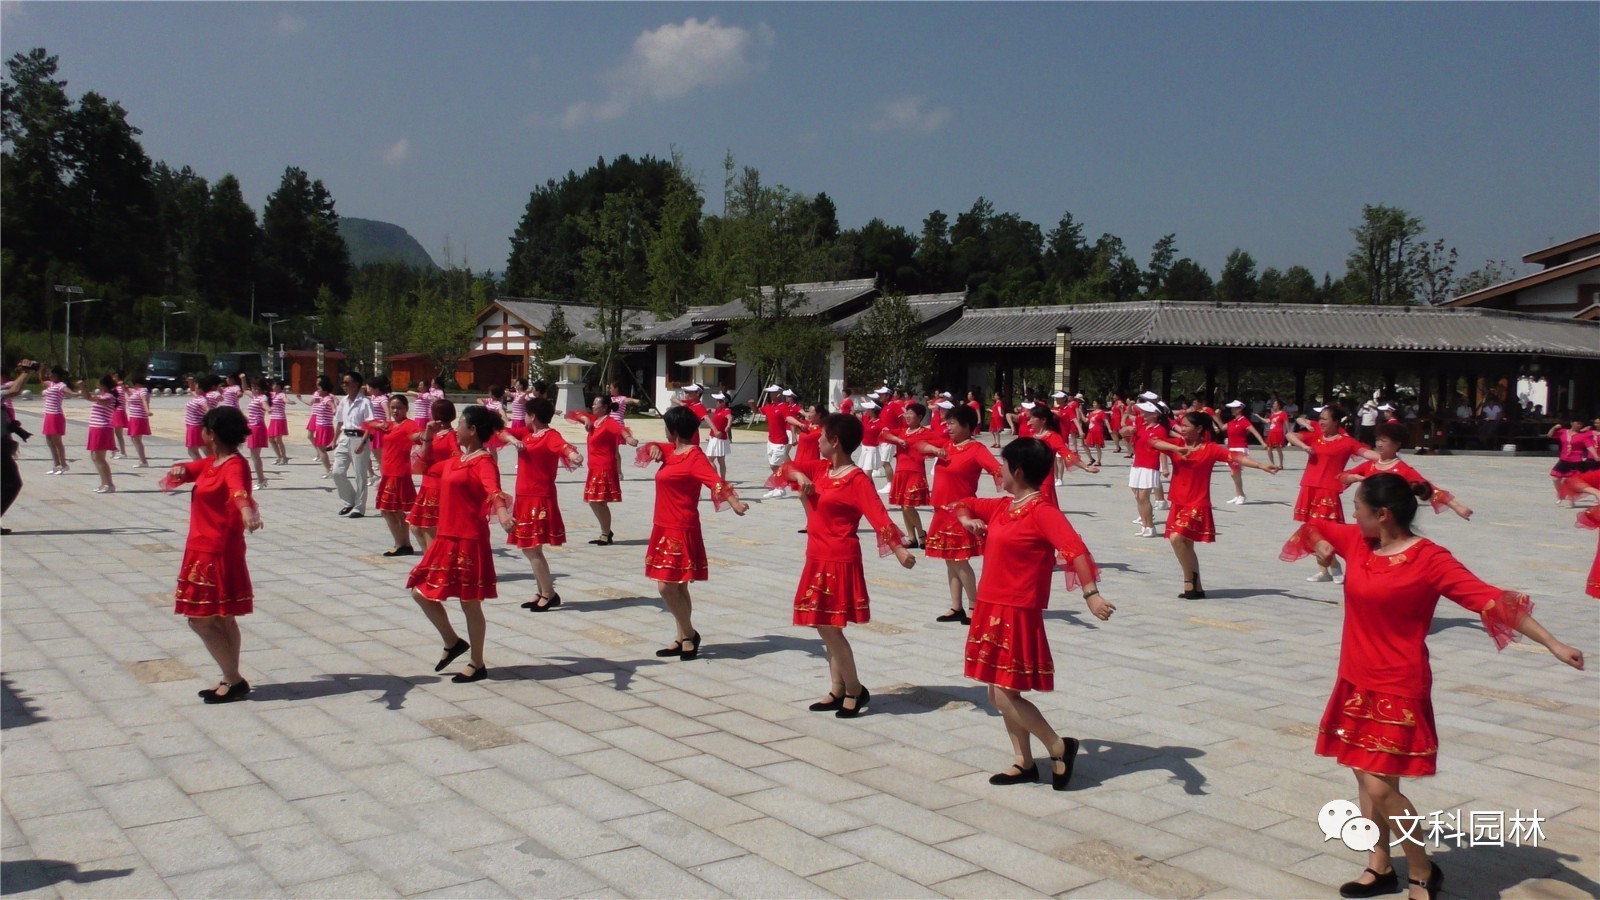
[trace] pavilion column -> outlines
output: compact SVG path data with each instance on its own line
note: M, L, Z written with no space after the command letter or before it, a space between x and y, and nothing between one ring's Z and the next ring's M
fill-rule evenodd
M1322 369L1322 388L1321 403L1324 405L1334 402L1333 392L1334 388L1332 369L1324 362Z
M1228 397L1229 400L1238 399L1239 393L1239 380L1237 367L1230 362L1226 368L1225 378Z
M1204 371L1205 375L1205 404L1216 406L1216 380L1217 370L1215 366L1207 366Z
M1164 363L1161 368L1162 377L1160 394L1164 401L1170 398L1172 387L1172 375L1173 367L1169 364Z
M1306 388L1307 376L1307 372L1305 368L1296 368L1294 371L1295 385L1293 403L1302 410L1307 408Z

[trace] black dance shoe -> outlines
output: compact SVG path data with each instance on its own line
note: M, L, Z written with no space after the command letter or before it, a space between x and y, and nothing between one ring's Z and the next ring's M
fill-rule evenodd
M1398 892L1400 888L1398 874L1393 868L1386 874L1380 874L1369 867L1364 872L1374 875L1374 881L1367 883L1352 880L1340 886L1339 891L1341 897L1350 898L1368 898Z
M1037 766L1031 762L1027 765L1015 764L1010 768L1018 770L1014 775L1010 770L990 776L989 781L991 785L1005 786L1028 783L1038 783L1040 779Z

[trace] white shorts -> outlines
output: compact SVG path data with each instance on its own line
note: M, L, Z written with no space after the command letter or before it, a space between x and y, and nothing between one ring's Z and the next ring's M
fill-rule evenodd
M704 455L708 457L719 458L724 458L728 456L730 444L729 440L724 438L716 438L712 437L707 439L705 444Z
M766 445L766 455L769 466L780 466L789 461L788 447L788 443L776 443L768 442Z
M897 445L887 441L882 441L878 447L880 464L888 464L893 462L897 457Z
M1245 456L1249 456L1249 447L1231 447L1227 449L1230 454L1240 454Z
M1130 471L1128 483L1129 487L1135 489L1157 489L1161 484L1159 471L1153 468L1133 467Z
M880 455L880 446L863 446L858 448L856 465L870 475L875 473L881 464Z

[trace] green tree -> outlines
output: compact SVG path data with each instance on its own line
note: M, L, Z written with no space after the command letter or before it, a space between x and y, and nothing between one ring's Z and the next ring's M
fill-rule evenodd
M947 291L959 287L959 283L952 283L950 270L952 262L948 217L941 211L935 210L924 218L914 257L914 262L920 274L923 290L938 292Z
M1175 262L1168 273L1163 287L1166 299L1177 301L1194 301L1211 299L1213 295L1213 280L1205 269L1191 259L1184 257Z
M1236 247L1228 256L1216 285L1215 294L1218 300L1229 302L1252 302L1256 300L1258 287L1255 262L1251 254Z
M557 305L551 312L539 341L540 346L538 354L534 361L535 377L548 381L553 381L561 375L559 367L551 366L548 361L562 358L575 353L581 356L582 350L574 344L575 334L568 322L563 308Z
M602 334L600 347L595 348L600 357L598 374L605 383L613 379L615 367L620 363L620 348L637 328L637 299L643 296L647 279L646 252L650 242L650 235L639 196L631 192L606 195L600 210L581 219L579 226L585 240L580 277L584 299L596 309L593 318L584 324Z
M341 301L350 294L350 265L347 247L338 230L333 198L320 180L313 181L301 168L288 167L278 189L269 196L263 213L260 269L262 294L272 306L286 313L303 312L315 306L319 289L326 287L335 299Z
M1412 275L1416 300L1423 305L1436 306L1448 301L1456 294L1456 279L1454 274L1458 256L1455 248L1446 246L1443 238L1430 242L1418 243L1412 247L1408 263Z
M70 169L66 136L72 112L65 81L57 79L58 59L40 48L14 55L6 62L6 78L0 88L0 213L0 245L6 253L3 275L4 317L8 330L54 324L54 317L47 314L56 308L50 293L52 281L72 264L70 213L66 192Z
M702 291L698 261L702 243L701 226L703 197L680 155L674 151L673 160L675 175L663 199L658 225L651 234L646 260L647 294L650 307L659 317L670 318L682 314L693 299L698 299Z
M477 311L488 302L486 293L476 282L466 294L453 293L442 283L428 282L418 287L406 346L410 351L426 354L442 372L452 372L457 361L466 355L473 345Z
M1378 305L1397 305L1411 302L1415 296L1411 249L1415 241L1424 231L1422 220L1401 209L1380 205L1364 205L1362 224L1352 229L1357 244L1347 258L1347 269L1344 281L1345 291L1351 302Z
M1485 261L1483 266L1464 275L1456 282L1454 296L1460 296L1478 291L1518 277L1518 272L1508 261L1498 261L1490 259Z
M1164 285L1176 257L1176 245L1175 234L1170 233L1165 235L1153 245L1150 260L1145 272L1143 280L1146 293L1153 299L1164 299Z
M221 176L211 188L204 216L204 227L197 246L196 272L202 292L213 301L241 314L248 313L252 290L258 280L257 263L264 237L254 210L246 203L239 180L232 173ZM264 296L261 311L272 311L285 316L291 310L278 308L273 300Z
M1295 265L1284 271L1278 290L1278 302L1287 303L1313 303L1320 302L1316 280L1310 271L1305 266Z
M933 369L932 355L927 348L921 320L902 294L888 294L875 301L856 329L846 340L846 375L848 383L857 384L877 383L881 378L894 385L926 385Z

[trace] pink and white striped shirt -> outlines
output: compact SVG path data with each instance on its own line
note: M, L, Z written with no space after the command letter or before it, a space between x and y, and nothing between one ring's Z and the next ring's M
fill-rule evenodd
M207 396L195 395L188 400L185 406L184 423L186 427L192 426L197 427L202 425L205 416L211 407Z
M389 395L385 393L374 393L369 396L373 414L372 421L384 422L388 421L388 405Z
M116 403L116 395L108 392L100 392L92 395L88 428L111 428L113 419L113 413Z
M52 382L45 385L41 393L43 414L48 415L59 415L63 413L63 396L71 390L64 382Z
M316 399L312 411L313 420L316 425L332 427L334 422L336 402L332 394L324 394Z
M431 417L431 408L434 401L445 398L443 392L435 389L417 393L414 405L410 412L410 417L424 427Z
M247 426L254 427L265 425L266 417L270 404L270 400L265 394L252 396L245 410L246 414Z
M511 400L509 404L509 415L511 424L522 425L526 422L526 402L529 395L522 392L516 392L511 395Z
M237 409L240 408L240 402L242 391L241 387L232 385L228 385L222 389L220 403Z
M148 402L149 396L149 389L140 387L125 388L125 397L127 416L131 419L150 419Z
M281 392L275 392L270 395L270 419L274 421L286 421L287 417L286 409L287 403L287 396Z
M215 390L206 393L204 396L208 409L215 408L223 403L223 396L221 392Z

